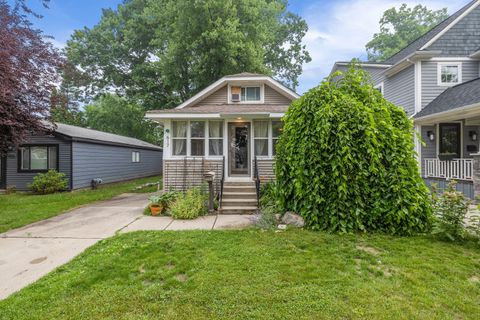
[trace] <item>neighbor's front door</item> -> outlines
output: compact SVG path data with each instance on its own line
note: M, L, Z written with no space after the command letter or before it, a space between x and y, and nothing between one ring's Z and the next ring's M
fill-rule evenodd
M229 123L228 128L228 149L229 155L228 168L229 176L250 176L250 123L245 123Z
M0 189L5 189L6 187L6 157L4 157L0 156Z

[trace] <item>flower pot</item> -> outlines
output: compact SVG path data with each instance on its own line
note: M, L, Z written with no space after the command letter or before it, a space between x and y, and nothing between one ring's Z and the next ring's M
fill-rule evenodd
M163 207L157 204L151 204L150 207L150 211L152 216L156 216L160 215L160 214L162 211Z

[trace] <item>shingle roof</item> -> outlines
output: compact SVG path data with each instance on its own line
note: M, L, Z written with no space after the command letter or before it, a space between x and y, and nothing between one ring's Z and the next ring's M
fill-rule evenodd
M479 0L473 0L468 4L448 18L443 21L433 28L428 32L414 41L397 53L388 59L384 61L384 63L391 64L395 64L399 62L415 52L418 51L426 44L437 35L443 31L449 25L466 11Z
M453 110L462 107L480 103L480 78L469 81L447 89L413 117L416 119L441 112Z
M142 148L156 149L161 150L162 148L158 146L148 143L144 141L133 138L123 136L90 129L69 125L56 122L55 124L56 126L55 132L72 138L90 141L95 141L102 142L110 144L119 145L124 145Z
M166 113L170 114L195 113L220 113L224 114L259 113L265 113L269 112L274 113L281 113L286 112L289 106L287 105L258 104L219 104L217 105L201 105L193 107L188 107L180 109L172 109L154 110L146 112L148 113Z

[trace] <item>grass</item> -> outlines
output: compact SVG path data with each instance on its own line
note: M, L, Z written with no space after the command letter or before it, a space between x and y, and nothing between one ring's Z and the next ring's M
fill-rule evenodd
M0 318L5 319L340 319L480 319L480 248L475 244L455 245L424 237L401 238L378 235L364 236L342 236L297 230L278 233L253 230L234 231L142 232L120 235L100 242L69 263L0 303Z
M6 195L0 195L0 233L57 215L76 207L96 201L109 199L122 193L128 192L132 192L135 187L146 183L158 181L160 177L152 177L144 178L118 183L100 186L97 190L83 190L45 195L35 195L27 193L17 193ZM152 192L157 190L155 186L153 191L149 187L136 192Z

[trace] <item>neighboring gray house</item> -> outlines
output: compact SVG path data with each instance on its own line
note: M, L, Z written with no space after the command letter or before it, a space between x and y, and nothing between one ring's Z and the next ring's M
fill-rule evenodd
M56 128L52 134L46 135L33 135L19 149L8 152L6 157L1 158L0 169L0 190L9 187L14 187L18 190L26 190L36 174L54 169L65 174L68 180L70 190L90 187L92 180L97 178L102 179L103 183L109 183L162 174L162 160L163 150L159 147L137 139L64 124L56 123Z
M480 0L476 0L471 2L427 33L387 60L379 63L362 63L361 66L371 74L375 87L382 92L386 99L399 106L403 107L409 116L413 118L417 132L421 135L423 142L416 138L416 148L422 174L428 185L435 181L441 189L449 179L459 180L458 188L473 198L474 194L473 182L475 177L473 157L479 152L480 130ZM350 62L337 62L334 66L332 72L346 70Z

